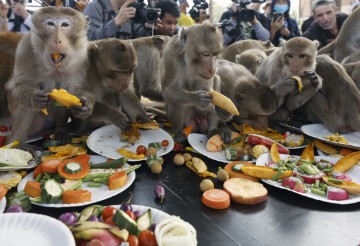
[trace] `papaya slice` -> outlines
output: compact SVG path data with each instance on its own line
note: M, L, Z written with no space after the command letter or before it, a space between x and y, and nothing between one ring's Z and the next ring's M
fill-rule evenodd
M241 166L241 171L246 174L250 176L262 179L272 179L274 176L278 174L278 171L272 170L274 169L269 167L263 166L243 166L242 168ZM286 170L281 175L276 178L279 179L280 179L288 177L292 175L294 171L290 170Z
M79 98L67 92L66 90L62 89L56 90L58 89L53 89L51 93L48 94L50 98L54 100L60 104L64 106L70 107L71 106L82 106L82 104Z
M62 199L64 204L81 203L91 201L91 197L92 193L90 191L84 190L67 190L62 193Z
M275 142L271 145L270 152L270 156L272 161L276 163L279 163L281 160L280 155L277 148L277 144Z
M41 195L41 187L39 182L33 181L27 181L26 186L25 184L24 192L30 196L34 198L36 197L40 197Z
M338 150L334 148L329 145L324 143L321 141L317 139L315 139L314 142L315 147L319 150L326 154L330 155L331 154L337 154L338 152Z
M358 151L349 154L343 157L339 160L337 162L334 166L333 169L334 172L346 172L349 170L360 161L360 151Z
M313 161L314 159L314 142L312 142L306 146L301 155L301 158L299 159L306 161Z
M121 148L117 150L120 154L127 158L134 159L144 159L145 157L145 155L143 154L137 154L133 152L123 148Z
M241 171L241 170L242 169L234 171L234 166L239 164L249 166L254 166L256 165L250 162L240 161L234 161L229 163L223 168L229 173L229 177L232 178L242 178L254 181L259 181L259 178L253 177L246 174Z
M126 183L127 179L127 173L124 171L120 171L122 172L116 172L113 174L109 176L108 181L109 190L113 190L117 189L121 187Z
M83 156L81 156L81 157L69 159L63 161L58 165L57 170L60 176L67 179L72 180L82 179L88 175L90 171L90 165L87 158L83 158ZM74 162L80 165L81 165L81 169L79 172L75 173L69 173L65 171L65 165L72 162Z

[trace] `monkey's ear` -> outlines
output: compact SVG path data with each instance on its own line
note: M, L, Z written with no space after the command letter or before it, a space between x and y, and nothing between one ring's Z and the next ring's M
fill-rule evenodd
M314 40L313 43L315 44L316 48L318 48L320 44L318 40Z
M286 41L287 40L282 40L280 44L280 47L283 47L285 45Z
M269 48L273 47L273 45L271 41L269 40L265 41L264 42L264 47Z
M187 40L186 29L184 28L182 28L180 35L180 42L183 44L185 44Z
M155 38L155 44L158 49L161 50L165 47L165 41L164 37L160 36L156 37Z
M245 99L241 92L241 90L237 89L235 92L235 97L236 101L244 101Z
M94 59L98 59L99 47L96 43L93 42L92 44L91 42L88 49L89 57L92 57Z

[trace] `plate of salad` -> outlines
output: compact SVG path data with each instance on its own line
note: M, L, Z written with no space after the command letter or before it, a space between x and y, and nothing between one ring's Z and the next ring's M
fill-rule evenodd
M271 161L270 154L267 153L262 155L257 159L256 164L258 166L267 166L277 170L293 170L293 175L282 179L273 180L271 179L262 179L262 181L268 184L281 189L288 190L297 194L316 200L328 203L339 204L343 205L356 203L360 202L360 194L358 195L349 194L345 190L326 184L322 180L322 176L334 184L340 184L343 182L352 182L360 184L360 167L356 165L345 173L336 173L331 176L329 175L332 169L332 166L340 159L327 156L315 156L315 161L299 163L300 156L293 156L282 154L280 154L281 162L277 164ZM310 165L310 170L308 173L308 165Z
M61 208L62 207L74 207L92 204L114 196L126 190L134 181L136 176L135 171L129 171L134 170L141 164L132 166L125 163L121 168L114 169L112 168L97 168L96 164L106 162L106 158L99 156L91 156L90 163L95 164L95 168L91 168L89 173L85 178L77 180L70 180L61 178L57 178L56 174L51 175L47 174L40 182L47 185L46 193L43 193L44 189L42 188L40 197L32 197L31 200L32 204L47 207ZM108 177L116 171L119 172L124 170L128 171L125 183L119 188L110 190L108 184ZM63 193L65 191L72 191L77 192L77 190L83 191L84 194L80 194L91 198L86 201L78 203L63 203L64 198ZM34 172L31 172L22 179L18 186L18 191L24 190L28 182L33 183L34 186Z
M137 152L140 145L144 151L142 151L141 154L145 154L147 148L152 145L156 146L157 150L156 155L158 156L162 156L168 153L173 149L174 145L174 141L170 135L166 131L162 129L148 130L140 130L140 136L138 140L134 144L130 144L126 142L120 141L121 130L114 125L107 125L96 130L92 132L89 136L87 140L87 146L93 151L98 154L109 158L116 159L120 158L124 156L117 151L120 149L131 152L128 152L136 155L141 153ZM146 160L146 156L138 158L133 158L126 156L129 162L133 161L137 161Z
M24 169L29 169L33 168L37 166L36 162L33 159L33 157L29 152L18 149L14 149L0 148L0 171L14 171Z

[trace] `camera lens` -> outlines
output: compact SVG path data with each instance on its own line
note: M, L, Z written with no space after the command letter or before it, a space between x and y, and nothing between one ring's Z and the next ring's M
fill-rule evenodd
M151 23L155 23L159 17L158 10L159 9L153 8L148 8L146 13L145 20L146 18L146 22Z

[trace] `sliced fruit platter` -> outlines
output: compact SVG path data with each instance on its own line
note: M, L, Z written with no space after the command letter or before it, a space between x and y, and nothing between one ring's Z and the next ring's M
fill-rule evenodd
M279 154L272 145L270 153L263 154L257 160L255 168L247 166L241 167L241 171L246 174L254 177L261 178L265 183L282 189L286 189L301 195L317 200L329 203L342 204L350 204L360 202L360 168L355 165L360 159L360 152L355 152L340 159L326 156L314 156L313 142L306 147L301 156L294 156Z
M22 179L17 188L19 192L24 192L29 196L32 203L40 206L49 207L70 207L81 206L94 203L116 195L128 188L135 181L135 174L134 170L141 166L140 164L133 166L128 165L126 158L122 158L108 162L103 156L94 161L94 157L86 154L83 154L67 160L52 159L44 161L37 166L34 171L30 173ZM99 164L99 159L104 162Z
M95 245L101 241L101 245L114 246L120 245L123 242L127 242L131 245L190 245L188 246L197 245L197 235L196 231L192 225L178 217L170 215L154 208L126 203L110 206L93 205L86 208L79 214L68 212L61 215L59 219L69 227L78 245Z

